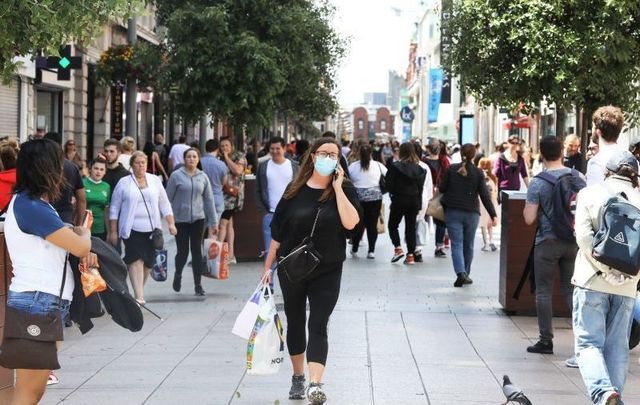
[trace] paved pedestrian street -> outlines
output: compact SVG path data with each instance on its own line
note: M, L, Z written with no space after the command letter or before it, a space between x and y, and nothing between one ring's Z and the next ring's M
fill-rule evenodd
M481 252L478 239L472 275L475 284L462 288L452 288L454 278L450 259L433 259L431 248L425 256L426 262L412 267L389 263L392 250L386 234L379 239L376 260L348 258L345 264L340 300L329 325L330 348L325 380L329 403L342 405L475 404L498 404L505 401L501 391L502 374L508 374L535 404L584 404L589 402L578 370L565 368L563 361L572 354L572 334L569 319L555 319L555 355L528 354L525 347L538 339L536 318L504 316L497 301L499 252ZM288 401L291 367L287 361L276 376L248 376L245 372L246 342L230 333L234 320L257 283L261 267L259 263L241 263L232 266L229 281L205 280L206 298L195 298L189 268L185 269L182 293L173 293L170 281L160 283L148 281L146 297L149 306L163 317L162 322L146 312L144 329L137 333L129 333L105 317L96 320L96 327L85 337L74 328L69 330L61 351L60 384L48 388L42 404L97 405L110 404L300 404L306 401ZM627 404L640 404L640 368L636 349L632 354L625 398Z

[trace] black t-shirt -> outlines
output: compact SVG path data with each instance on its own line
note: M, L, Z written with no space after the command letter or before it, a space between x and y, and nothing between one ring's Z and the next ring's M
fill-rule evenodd
M118 182L122 178L127 176L131 174L129 171L124 168L120 162L117 167L114 169L107 168L105 175L103 180L109 184L111 188L112 194Z
M74 224L74 210L72 202L76 190L84 188L82 177L78 168L74 163L64 158L63 167L63 176L66 184L62 189L61 198L57 201L53 203L53 206L60 216L63 222L67 223Z
M579 152L570 157L564 156L563 159L563 164L565 167L577 170L585 174L586 167L586 163L581 153Z
M314 245L322 257L320 267L336 268L332 264L344 262L345 258L346 239L349 233L342 225L338 211L336 198L323 203L318 201L325 189L314 189L304 184L295 197L288 200L282 198L276 208L271 224L272 239L281 243L277 256L280 257L285 256L302 242L304 238L310 235L318 208L322 204L321 210L313 238ZM345 184L343 188L348 199L358 211L360 218L362 218L362 210L358 202L355 188L350 184Z

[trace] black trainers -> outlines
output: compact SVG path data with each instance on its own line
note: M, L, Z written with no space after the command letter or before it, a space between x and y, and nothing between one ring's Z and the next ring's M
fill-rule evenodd
M445 253L444 248L440 248L435 250L434 255L437 258L446 258L447 256L446 251Z
M455 287L462 287L465 283L465 274L463 273L460 274L459 273L453 285Z
M414 261L417 263L422 263L423 261L422 253L414 253Z
M321 405L325 403L327 399L322 387L323 384L319 383L310 383L307 389L307 400L309 401L309 405Z
M463 280L463 284L466 285L473 284L473 280L466 274L464 274Z
M527 352L531 353L546 354L553 354L553 345L552 341L546 341L540 340L535 344L531 346L527 347Z
M205 291L203 289L201 285L196 285L195 288L195 295L198 296L203 296L205 295Z
M174 273L173 286L173 290L176 292L180 292L181 288L181 275L175 274Z
M303 375L297 376L293 374L292 379L291 387L289 393L289 400L301 400L305 399L305 376Z

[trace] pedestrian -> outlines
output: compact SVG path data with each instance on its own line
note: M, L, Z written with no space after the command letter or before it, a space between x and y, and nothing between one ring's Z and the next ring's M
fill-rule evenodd
M121 152L118 158L118 160L123 166L126 170L130 171L131 169L130 163L132 154L136 149L136 145L134 137L129 136L124 136L120 142L120 150Z
M192 148L185 151L184 166L172 172L166 191L168 199L171 203L177 230L176 240L177 252L175 258L175 270L173 282L173 289L178 293L181 289L182 272L190 251L191 252L195 294L199 296L204 296L205 292L202 287L201 280L203 271L202 244L202 238L207 228L209 238L213 238L217 233L218 217L216 213L211 184L206 174L197 167L200 160L200 153L198 149Z
M604 183L587 186L578 195L575 219L575 230L578 249L572 281L574 286L573 299L573 326L575 341L575 353L582 377L590 397L594 404L622 404L622 397L629 364L629 338L637 287L640 276L626 276L621 280L611 276L623 274L593 259L592 252L592 243L595 233L599 230L602 219L603 205L612 196L622 194L629 204L640 209L640 193L638 189L638 162L629 151L617 151L612 154L606 164L607 174Z
M14 195L9 206L4 224L7 247L12 263L13 274L9 288L6 306L23 314L44 315L59 312L61 319L67 318L74 285L74 276L67 258L68 254L80 257L88 267L97 265L96 255L90 253L91 243L89 231L81 227L67 227L50 203L61 198L63 179L63 149L50 140L38 139L23 143L17 161L17 181ZM37 369L17 369L12 404L38 404L42 398L51 371L46 364ZM18 356L27 358L31 357L36 364L43 359L35 358L35 353L21 352ZM3 356L16 355L3 348ZM42 330L43 335L53 332Z
M453 287L461 287L466 284L472 284L473 280L469 277L473 258L475 234L478 226L480 213L479 208L479 197L493 221L493 226L497 226L497 215L486 186L483 173L472 163L475 155L475 148L473 144L464 144L461 149L461 156L462 162L458 164L452 164L445 174L440 187L440 191L443 195L441 200L445 214L445 220L451 241L451 252L454 270L456 274L456 279Z
M388 171L386 175L386 185L390 194L391 202L388 224L390 237L394 246L394 252L391 262L395 263L405 256L401 243L398 228L400 222L404 217L405 231L405 240L407 248L407 253L404 264L411 265L416 264L414 255L416 244L416 217L421 208L422 200L422 193L426 175L426 171L419 166L413 143L405 142L399 148L398 161L388 165Z
M161 182L157 177L147 173L147 157L142 151L136 151L132 155L130 164L132 168L131 175L124 177L118 182L112 195L109 213L109 244L116 246L120 237L124 242L125 248L124 262L127 266L136 301L141 304L145 304L144 293L144 285L155 262L155 251L151 237L153 229L162 229L161 216L166 220L170 235L176 235L177 231L171 206Z
M256 204L259 210L263 215L262 227L264 247L264 253L268 252L271 239L271 224L275 210L287 187L297 174L299 167L297 163L292 160L285 157L285 149L286 143L284 139L280 137L272 137L268 143L269 147L270 159L260 164L257 171L256 184Z
M305 139L301 139L296 141L296 154L294 159L300 166L302 163L302 161L305 155L305 154L309 148L309 141Z
M611 156L625 148L617 144L620 133L624 125L624 116L620 108L612 106L605 106L597 109L593 114L592 119L594 131L593 135L598 137L598 154L589 160L586 173L587 185L592 185L602 183L607 172L606 165Z
M582 173L585 173L586 169L586 161L584 157L580 151L580 138L574 134L570 134L565 138L564 142L563 165L566 167L571 168L577 170Z
M160 156L155 149L153 144L149 141L144 144L143 151L147 157L147 161L150 162L147 169L148 173L152 174L158 177L164 182L168 181L169 177L160 158Z
M340 157L339 164L343 170L346 176L348 176L348 163L344 155L341 152ZM322 137L326 137L331 138L335 140L337 139L335 133L331 131L325 131L322 135Z
M563 207L557 197L557 187L564 187L567 191L571 190L570 182L575 184L576 191L584 187L585 183L582 174L578 171L564 166L563 148L560 140L554 136L545 136L540 141L540 150L546 170L531 180L527 193L527 197L523 215L526 223L532 225L537 222L537 230L535 238L534 263L534 270L536 290L536 308L540 337L537 343L527 348L528 353L553 354L553 332L552 323L553 311L552 300L554 279L557 272L560 277L560 290L569 308L572 308L572 298L573 290L571 282L577 250L577 246L574 239L563 237L564 234L572 235L573 231L570 226L565 226L561 235L558 230L562 225L558 220L558 215L566 211L569 207Z
M284 308L287 319L287 345L293 368L292 385L289 394L289 399L305 399L305 350L309 371L309 385L307 390L307 398L311 404L323 404L326 400L322 382L328 351L327 324L339 297L343 261L344 263L347 233L355 228L361 217L355 189L346 178L338 162L341 154L339 144L332 138L321 138L314 142L295 179L289 186L277 206L271 225L272 239L264 268L264 277L271 280L271 267L277 257L286 256L311 234L313 226L317 222L313 239L314 246L322 257L318 266L310 276L297 283L291 283L283 272L277 271L284 300ZM308 342L306 338L307 322L307 299L309 303Z
M115 139L112 138L105 140L102 153L106 159L107 165L107 169L103 180L108 183L112 192L114 191L118 182L121 178L129 176L130 172L119 162L120 150L120 142Z
M422 147L418 140L413 143L418 159L418 165L426 171L425 179L423 187L421 208L417 215L416 222L416 248L414 254L414 259L417 264L423 262L422 252L427 240L427 235L428 227L426 219L426 213L429 201L433 198L433 184L431 171L429 166L422 161L424 154Z
M529 181L527 167L524 159L519 151L521 141L517 135L511 135L508 139L509 148L500 154L494 165L493 172L498 181L498 201L501 201L500 193L504 190L521 190L521 177L528 187Z
M60 199L52 203L54 207L60 216L63 222L73 225L81 225L84 218L86 207L86 196L81 174L77 166L69 160L65 158L63 161L63 173L64 181L62 187L62 191L60 195ZM50 132L45 135L45 139L53 140L62 150L61 136L58 133Z
M99 158L91 162L89 168L89 177L82 178L85 190L87 203L87 209L91 211L93 216L93 221L91 229L91 234L107 242L107 226L106 221L108 217L109 204L111 196L111 189L108 183L103 180L106 170L106 161Z
M483 243L482 251L490 251L495 252L497 248L493 241L493 221L484 205L480 205L481 212L479 225L482 233ZM492 164L490 159L484 157L479 160L477 165L484 175L485 183L493 205L497 212L497 179L492 172Z
M430 138L426 148L426 155L423 156L423 162L428 165L431 173L433 186L433 195L437 194L444 175L451 164L449 158L443 151L445 149L442 142L435 138ZM445 246L446 226L445 222L437 219L433 217L433 222L435 226L435 246L434 257L439 258L446 258Z
M356 258L360 243L366 229L368 244L368 248L367 259L375 259L375 247L378 236L377 227L378 219L381 211L383 195L380 186L381 178L385 177L387 173L387 168L380 163L372 160L372 152L371 147L367 144L358 145L359 159L349 165L349 170L350 178L356 190L358 200L363 212L363 218L356 228L352 238L352 246L351 255Z
M174 144L171 148L168 158L168 169L169 173L170 173L180 167L179 166L184 164L184 152L191 147L187 143L186 136L182 135L178 138L178 143Z
M590 141L587 150L586 158L587 162L591 160L594 156L598 154L599 150L599 138L596 134L592 134L589 139Z
M17 158L19 151L18 143L4 141L0 146L0 162L2 165L2 169L0 172L0 212L5 211L13 195L14 189L16 182L16 172Z
M163 133L157 132L154 136L154 143L153 141L154 151L158 154L161 163L164 168L168 171L168 159L169 151L167 146L165 143L165 138Z
M207 176L211 184L217 218L216 223L220 224L222 214L224 210L224 202L223 185L226 184L229 171L227 166L219 157L219 141L215 139L211 139L206 142L205 146L206 154L201 159L202 170Z
M220 141L220 158L227 166L229 170L227 181L223 186L223 190L225 203L224 210L221 217L219 238L221 242L227 241L229 248L229 263L236 263L234 247L235 237L233 218L234 213L241 211L244 203L244 174L247 164L245 157L241 152L235 150L231 138L227 137L223 137Z
M75 164L78 168L81 173L85 170L85 166L84 161L79 155L77 151L76 144L74 140L67 140L64 145L65 158Z

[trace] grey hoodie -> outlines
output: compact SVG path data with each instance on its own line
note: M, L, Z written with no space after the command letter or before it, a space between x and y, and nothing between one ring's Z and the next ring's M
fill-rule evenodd
M211 185L209 180L205 173L199 170L191 177L183 166L172 173L168 182L166 191L174 213L176 223L192 223L198 220L207 218L207 226L212 226L217 225L217 218Z

